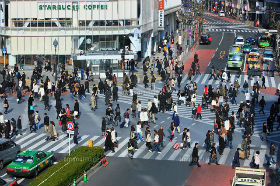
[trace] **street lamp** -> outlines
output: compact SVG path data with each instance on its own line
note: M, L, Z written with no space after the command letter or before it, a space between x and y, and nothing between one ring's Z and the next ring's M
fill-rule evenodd
M56 53L56 49L58 45L58 41L55 39L53 42L53 44L55 48L55 70L54 68L55 72L55 83L57 80L57 67L58 63L57 65Z

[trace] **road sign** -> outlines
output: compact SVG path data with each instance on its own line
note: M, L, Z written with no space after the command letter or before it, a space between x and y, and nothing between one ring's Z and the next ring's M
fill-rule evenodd
M174 44L172 44L171 43L170 48L174 48Z
M74 123L70 121L66 123L68 124L66 125L68 130L72 130L70 131L74 130Z
M74 131L70 130L67 130L67 133L70 134L74 134Z

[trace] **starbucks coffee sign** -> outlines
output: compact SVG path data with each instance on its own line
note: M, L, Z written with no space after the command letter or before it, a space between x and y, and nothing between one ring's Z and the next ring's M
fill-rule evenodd
M82 6L78 5L69 5L71 4L65 5L45 5L43 4L38 6L39 10L76 10L76 11L81 9L81 8L85 10L97 10L102 9L100 10L105 10L107 9L107 5L93 4L86 4Z

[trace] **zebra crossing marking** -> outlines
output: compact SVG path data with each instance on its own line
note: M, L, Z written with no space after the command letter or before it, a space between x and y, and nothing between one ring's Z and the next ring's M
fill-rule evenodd
M36 133L29 133L28 135L24 137L19 140L16 140L17 145L18 144L22 144L20 143L24 142L24 140L28 139L34 136Z
M27 141L26 143L22 144L21 143L21 148L25 148L26 147L32 143L38 141L38 139L42 138L42 137L46 135L43 133Z

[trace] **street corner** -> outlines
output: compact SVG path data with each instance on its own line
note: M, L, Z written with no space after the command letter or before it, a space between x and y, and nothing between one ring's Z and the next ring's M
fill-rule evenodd
M193 51L190 56L184 63L184 73L188 73L189 69L190 70L192 62L194 61L194 55L195 53L198 54L200 68L200 72L203 73L205 73L207 69L208 65L216 51L215 49L197 49Z
M195 167L192 171L186 183L187 186L231 186L235 172L235 169L232 169L231 165L215 165L213 164L209 165L205 163L201 163L201 167Z
M261 87L260 92L264 94L276 96L275 94L277 89L278 88L272 87L265 87L267 88L262 88ZM252 90L253 90L253 87L251 86L248 87Z

